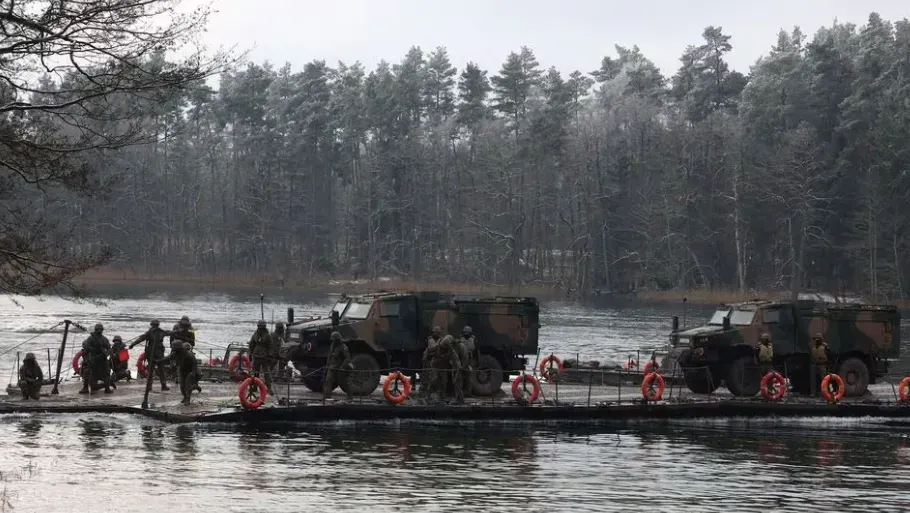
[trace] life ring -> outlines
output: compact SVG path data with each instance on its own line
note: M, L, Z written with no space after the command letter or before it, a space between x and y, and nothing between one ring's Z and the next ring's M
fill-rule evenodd
M760 391L763 398L769 401L779 401L784 396L786 388L786 383L784 377L776 371L769 371L762 379L760 385ZM772 381L775 383L775 392L772 394L769 388Z
M241 404L245 409L252 410L257 409L263 405L268 393L266 385L259 377L252 376L245 379L240 385L238 391L239 397ZM249 394L249 387L254 385L258 387L258 398L254 401L250 401Z
M901 402L910 402L910 376L903 378L899 385L898 390L899 396Z
M639 367L638 361L630 358L626 361L624 365L624 369L627 370L638 369Z
M533 375L522 373L512 383L511 389L513 397L519 404L532 404L539 398L540 392L540 383ZM525 398L521 393L521 384L528 381L532 386L532 391L529 398Z
M251 359L244 353L237 353L229 361L228 368L232 378L235 381L243 381L247 374L246 369L251 369Z
M660 366L655 360L650 360L645 364L643 373L648 374L652 372L660 372Z
M656 372L652 372L644 376L641 387L642 396L649 401L657 401L661 399L665 386L664 380L660 374ZM652 387L652 383L656 382L657 390L655 391Z
M80 361L83 355L83 350L79 350L74 356L72 360L72 367L75 375L80 375Z
M562 375L564 368L562 361L555 355L552 354L545 357L540 363L539 368L541 376L545 379L551 379L554 372L551 364L555 362L556 368L555 372L556 376Z
M386 400L392 404L400 404L405 401L409 397L411 390L411 383L407 376L399 372L390 373L383 385L383 394ZM400 382L402 386L397 395L392 395L392 386L393 382Z
M843 398L845 391L845 385L843 380L839 375L831 373L833 374L827 374L823 379L821 383L822 390L821 391L824 398L830 403L834 403L838 402ZM837 390L833 396L829 390L829 386L832 380L837 384Z
M139 355L137 362L137 371L139 376L143 378L147 377L146 356L144 352Z

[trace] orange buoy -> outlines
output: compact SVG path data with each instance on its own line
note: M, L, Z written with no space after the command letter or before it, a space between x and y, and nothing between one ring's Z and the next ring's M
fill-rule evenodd
M533 375L522 373L512 383L511 389L513 397L519 404L532 404L539 398L540 392L540 383ZM526 399L522 394L522 383L528 382L532 385L532 389L530 397Z
M821 384L823 397L830 403L834 403L838 402L843 398L845 391L845 385L843 380L839 375L831 373L826 375L823 379ZM833 380L836 384L837 390L833 395L829 388L829 386Z
M660 374L656 372L652 372L644 376L641 387L641 391L644 398L649 401L657 401L661 399L665 386L664 380ZM657 390L653 388L652 384L656 384Z
M229 361L228 368L232 378L235 381L242 381L247 375L246 369L251 369L251 359L244 353L237 353Z
M779 401L784 395L786 388L786 383L784 377L776 371L769 371L762 379L760 385L760 391L763 398L769 401ZM774 382L775 392L771 393L770 387L772 382Z
M649 360L645 365L644 370L644 374L648 374L652 372L660 372L660 366L657 362L653 360Z
M83 350L79 350L74 356L72 360L72 367L75 375L79 375L80 371L80 361L83 355Z
M910 376L903 378L899 385L898 390L899 396L901 402L910 402Z
M147 376L146 357L145 353L141 353L138 358L137 363L137 371L140 377L146 378Z
M262 406L267 396L267 388L263 381L258 377L253 376L245 379L240 385L238 391L241 404L245 409L254 410ZM250 389L255 386L255 390ZM252 395L257 398L252 399Z
M550 379L563 373L564 367L560 359L552 354L545 357L540 363L539 369L541 376L545 379ZM555 363L555 369L553 368Z
M405 401L409 397L411 390L411 384L409 378L400 372L394 372L389 375L383 386L383 394L386 400L392 404L399 404ZM393 395L393 391L392 386L393 382L402 384L400 390L396 385L395 389L400 393Z

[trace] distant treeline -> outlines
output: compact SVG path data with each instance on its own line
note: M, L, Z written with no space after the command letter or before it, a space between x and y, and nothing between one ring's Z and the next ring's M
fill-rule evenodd
M253 64L223 75L217 92L199 82L179 96L142 105L155 142L105 153L92 165L112 194L69 203L59 214L78 217L77 241L112 245L116 263L147 271L274 274L278 276L392 277L413 279L506 284L552 284L574 292L692 288L853 290L878 298L903 299L910 274L910 22L889 23L873 13L864 27L837 23L808 38L798 29L782 33L746 76L724 62L733 40L718 27L705 28L700 42L684 49L677 73L668 78L636 47L619 47L594 70L561 71L541 68L530 47L509 54L499 70L484 71L471 62L456 70L443 47L428 52L415 47L397 64L382 63L370 71L360 65L314 61L295 72L290 65Z

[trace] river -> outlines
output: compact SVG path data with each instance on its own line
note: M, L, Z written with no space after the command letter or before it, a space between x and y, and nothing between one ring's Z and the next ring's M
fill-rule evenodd
M325 511L661 511L750 511L767 508L777 511L837 510L846 511L908 511L910 502L905 485L910 479L910 424L865 420L714 421L659 424L566 426L562 425L400 423L295 425L249 428L227 425L168 425L141 418L113 415L11 415L0 418L0 512L125 510L131 513L181 511L295 512L316 508ZM116 296L105 304L65 302L57 298L0 300L0 370L12 372L18 351L38 352L59 345L61 331L42 333L66 317L88 328L101 321L108 336L137 337L155 316L167 325L186 313L196 326L199 350L223 351L225 344L247 340L259 316L259 295L222 294L195 296L155 294L141 297ZM672 315L684 315L682 307L633 305L587 305L543 304L540 351L617 362L636 350L648 351L665 343ZM332 297L287 295L267 298L266 319L283 319L287 306L293 306L298 316L328 312ZM705 319L711 309L689 307L686 316Z

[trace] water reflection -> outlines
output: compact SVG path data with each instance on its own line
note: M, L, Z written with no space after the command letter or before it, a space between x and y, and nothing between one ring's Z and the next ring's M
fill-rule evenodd
M156 425L142 425L140 428L140 432L141 442L147 457L151 459L155 459L157 458L156 454L164 450L164 427Z
M197 454L196 435L192 427L187 425L179 425L175 427L175 448L178 460L194 460Z

